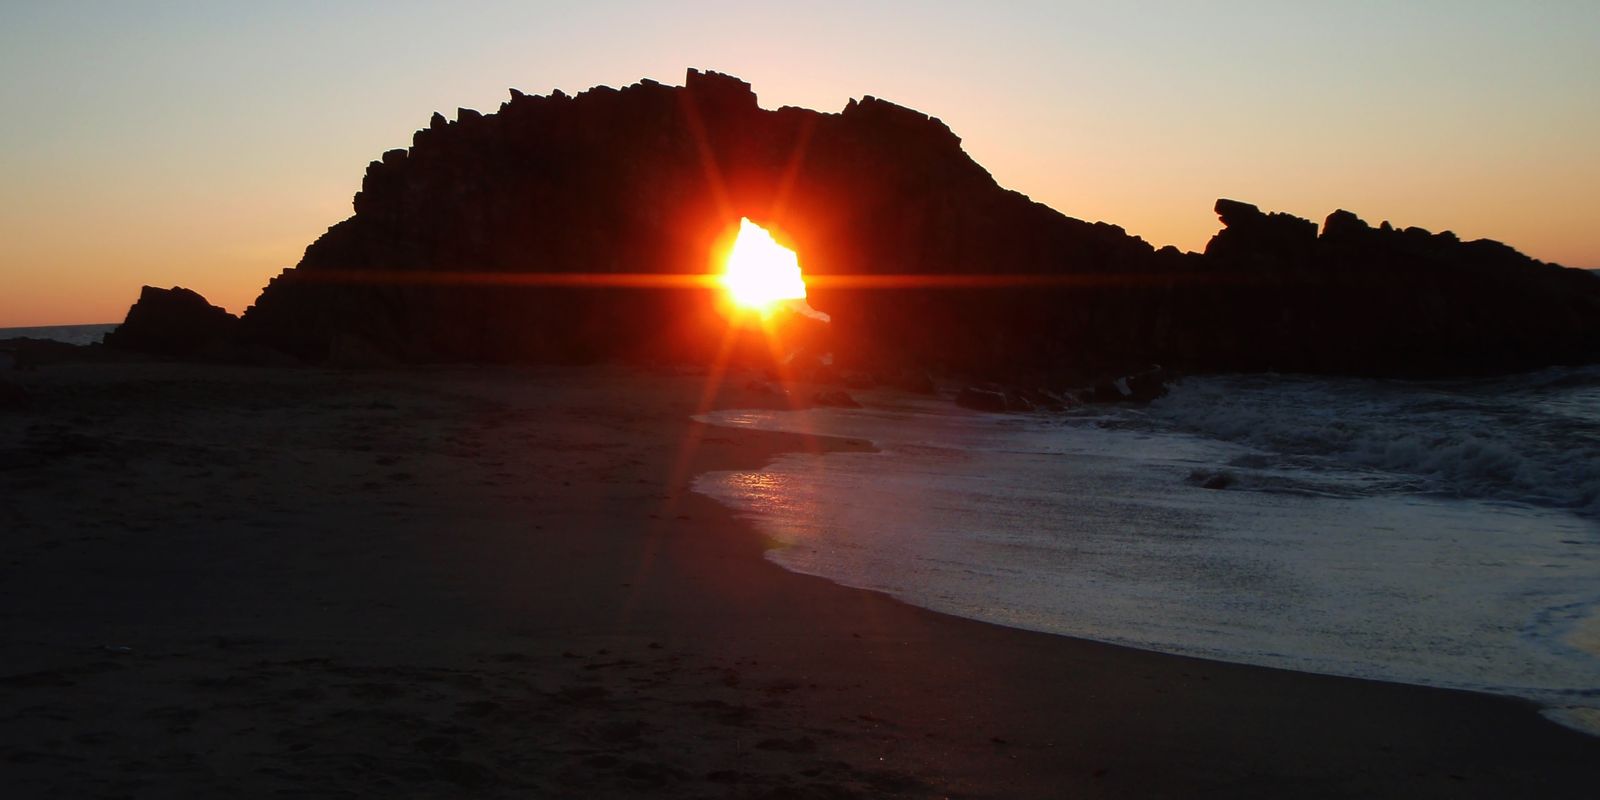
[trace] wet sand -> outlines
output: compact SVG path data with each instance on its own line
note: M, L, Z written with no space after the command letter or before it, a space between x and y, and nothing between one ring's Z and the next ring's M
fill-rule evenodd
M0 416L0 777L8 797L359 796L605 797L1588 796L1600 782L1600 741L1545 722L1530 705L1507 699L1186 659L968 622L781 570L761 558L762 540L725 508L687 489L696 473L753 467L786 450L869 449L870 443L705 427L688 419L697 409L773 403L736 376L708 397L705 377L627 368L356 371L131 365L59 365L6 377L27 387L32 405Z

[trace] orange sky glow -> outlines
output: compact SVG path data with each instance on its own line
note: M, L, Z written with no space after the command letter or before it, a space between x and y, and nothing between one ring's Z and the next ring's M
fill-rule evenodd
M235 313L327 227L346 217L367 163L387 149L405 146L434 110L496 109L510 86L531 93L625 85L646 77L680 86L686 66L726 71L751 82L765 108L793 105L838 112L850 98L871 94L941 117L999 182L1072 216L1115 223L1152 243L1198 251L1219 226L1210 206L1227 196L1318 220L1341 207L1367 218L1502 240L1535 257L1572 266L1600 268L1600 52L1600 4L1554 0L1531 9L1488 2L1351 3L1291 9L1280 3L1147 3L1130 10L1102 3L1016 2L986 8L902 2L859 4L826 1L802 6L720 2L559 4L483 2L445 9L418 3L288 3L245 9L207 3L107 4L96 14L44 4L6 12L0 24L0 122L0 327L120 321L142 284L188 286Z

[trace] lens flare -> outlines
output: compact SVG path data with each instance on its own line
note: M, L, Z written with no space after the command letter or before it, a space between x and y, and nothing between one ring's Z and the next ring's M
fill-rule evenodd
M721 281L733 302L741 308L767 313L782 301L805 299L806 291L796 254L776 242L770 233L746 218L742 218L739 233L729 253Z

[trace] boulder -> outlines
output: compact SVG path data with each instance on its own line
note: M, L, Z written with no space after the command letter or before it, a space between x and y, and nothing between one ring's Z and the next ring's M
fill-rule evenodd
M1032 412L1039 410L1035 403L1030 399L1024 391L1012 388L1003 391L1007 411L1023 413Z
M380 346L354 334L341 334L334 337L331 343L326 361L328 366L346 369L368 369L395 367L399 363L394 357Z
M914 369L906 369L900 373L894 382L895 388L912 393L926 395L931 395L937 393L937 384L932 377L926 371Z
M0 378L0 410L16 410L26 407L31 397L25 388L17 384Z
M1224 490L1229 488L1237 482L1237 478L1231 473L1224 471L1216 471L1196 470L1191 472L1188 478L1189 483L1209 490Z
M1277 264L1305 262L1316 243L1318 234L1315 222L1283 213L1262 213L1256 205L1228 199L1219 199L1213 207L1225 227L1208 242L1205 254L1216 258Z
M1127 376L1125 382L1130 394L1130 399L1136 402L1148 402L1161 398L1169 392L1165 382L1165 371L1158 365L1147 370Z
M1019 397L1033 408L1041 411L1058 412L1065 410L1069 404L1067 400L1057 393L1044 389L1029 389L1025 388L1017 390Z
M104 346L120 350L175 357L194 356L230 340L237 333L239 320L221 308L210 304L200 294L181 287L166 289L144 286L137 301L130 309L124 322L104 337Z
M1084 400L1094 403L1147 403L1165 396L1168 391L1165 381L1165 373L1161 367L1157 366L1143 371L1115 378L1099 381L1085 393Z
M876 380L870 373L852 371L843 373L840 377L842 384L848 388L857 389L870 389L876 386Z
M843 383L843 379L840 373L832 365L822 364L815 367L809 376L810 382L817 384L830 385L838 385Z
M1371 233L1373 229L1364 221L1351 212L1341 209L1333 212L1327 217L1324 223L1321 238L1324 242L1359 239Z
M955 405L973 410L996 413L1005 412L1009 407L1005 392L972 386L968 386L960 390L955 397Z
M825 390L814 393L813 400L814 404L820 406L844 408L862 408L861 404L843 390Z

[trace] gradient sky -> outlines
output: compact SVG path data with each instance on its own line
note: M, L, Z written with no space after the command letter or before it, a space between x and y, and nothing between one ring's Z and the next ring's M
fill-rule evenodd
M531 93L626 85L646 76L678 86L688 66L726 71L750 81L767 109L789 104L836 112L851 98L869 93L941 117L997 180L1071 216L1116 223L1151 242L1199 250L1219 226L1210 206L1222 195L1316 219L1341 206L1368 218L1502 240L1539 259L1600 268L1600 2L1227 3L931 2L376 2L0 2L0 327L120 321L142 284L189 286L236 313L327 227L348 216L366 164L387 149L405 146L434 110L496 109L510 86Z

